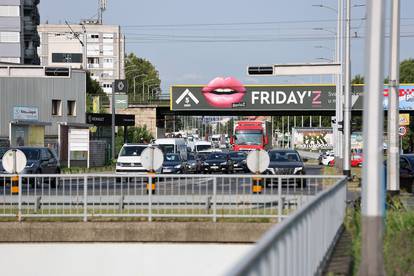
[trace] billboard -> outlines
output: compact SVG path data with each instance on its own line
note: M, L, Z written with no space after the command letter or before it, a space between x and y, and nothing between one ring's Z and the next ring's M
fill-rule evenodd
M13 119L16 120L39 121L39 111L37 107L29 107L15 106L17 107L13 107Z
M328 150L332 150L334 146L334 141L333 132L332 128L292 128L292 145L294 149L301 150L313 151Z
M206 85L175 85L171 87L170 92L171 103L170 107L172 111L278 111L334 111L336 106L336 85L324 84L296 85L244 85L236 79L232 77L223 78L219 77L214 79ZM414 85L400 85L400 110L414 110ZM361 111L363 107L363 100L362 96L364 85L354 85L352 88L352 109ZM388 108L388 87L384 85L384 100L383 104L384 108Z

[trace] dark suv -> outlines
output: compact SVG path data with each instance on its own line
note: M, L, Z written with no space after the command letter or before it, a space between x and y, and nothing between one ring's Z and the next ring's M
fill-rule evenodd
M269 150L270 163L268 168L266 172L267 174L278 175L302 175L306 174L304 162L296 150ZM287 183L296 182L297 185L306 186L306 182L305 179L295 178L297 179L287 179L286 181Z
M57 158L53 152L49 148L43 147L20 147L16 149L20 149L25 155L27 160L27 165L22 174L59 174L61 170L59 162Z

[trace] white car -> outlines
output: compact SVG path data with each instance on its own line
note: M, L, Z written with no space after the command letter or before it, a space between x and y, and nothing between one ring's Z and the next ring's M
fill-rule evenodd
M144 149L151 145L145 144L124 144L120 151L116 164L116 174L143 173L148 171L142 166L141 161L141 154Z

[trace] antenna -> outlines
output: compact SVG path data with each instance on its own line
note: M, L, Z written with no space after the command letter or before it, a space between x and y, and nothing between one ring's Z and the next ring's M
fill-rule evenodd
M103 24L103 12L106 10L107 6L107 0L98 0L99 4L98 11L98 20L100 24Z

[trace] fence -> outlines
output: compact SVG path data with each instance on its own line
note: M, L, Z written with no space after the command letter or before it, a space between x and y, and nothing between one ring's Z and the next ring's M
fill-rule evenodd
M165 218L169 217L178 218L186 217L195 218L207 218L215 221L219 218L272 218L281 220L291 212L309 201L323 190L337 182L338 177L328 176L292 176L216 175L127 175L123 176L111 174L83 175L19 175L12 183L10 175L0 175L0 217L16 217L20 220L26 217L76 217L81 218L85 221L95 217L141 217L150 220L158 217Z
M346 204L346 179L341 179L337 184L324 191L308 202L288 218L280 224L274 226L243 259L239 261L227 275L231 276L253 275L257 276L264 275L320 275L327 254L334 244L344 219Z

